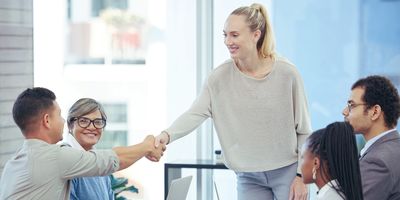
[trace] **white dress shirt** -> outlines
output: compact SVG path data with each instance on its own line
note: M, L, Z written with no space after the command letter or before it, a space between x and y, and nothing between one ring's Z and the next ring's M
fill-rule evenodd
M395 131L395 129L390 129L392 130L389 130L378 135L372 138L367 142L366 142L365 146L361 149L360 154L361 158L371 145L376 142L376 141L390 132Z
M338 187L338 184L336 180L332 180L326 184L317 192L317 196L316 200L346 200L334 189Z

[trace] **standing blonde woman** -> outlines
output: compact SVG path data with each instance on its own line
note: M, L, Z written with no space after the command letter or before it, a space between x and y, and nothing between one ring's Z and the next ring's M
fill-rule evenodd
M284 58L277 56L275 52L275 43L271 26L266 9L261 4L253 4L249 6L237 8L227 18L223 32L225 37L224 41L232 57L218 67L210 74L202 92L189 110L182 114L171 126L156 137L156 146L161 143L167 144L190 133L209 117L213 119L225 159L225 165L237 173L237 191L239 200L280 199L307 199L307 189L302 181L298 164L300 148L311 131L310 119L308 111L306 97L301 77L295 66Z

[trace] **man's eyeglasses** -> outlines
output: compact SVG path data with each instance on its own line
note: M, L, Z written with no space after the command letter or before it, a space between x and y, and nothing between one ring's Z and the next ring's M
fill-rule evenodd
M368 105L366 103L362 103L356 104L357 103L348 102L347 104L347 108L350 113L351 111L351 110L358 106L363 105Z
M76 121L81 128L85 128L89 127L91 123L92 123L95 128L100 129L104 128L106 125L106 121L105 119L97 118L93 120L90 119L85 117L76 117L72 120Z

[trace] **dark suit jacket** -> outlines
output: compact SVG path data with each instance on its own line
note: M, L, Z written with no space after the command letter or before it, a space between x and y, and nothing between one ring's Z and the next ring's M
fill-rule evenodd
M360 159L360 166L364 196L364 200L400 200L400 136L397 131L393 131L374 142Z

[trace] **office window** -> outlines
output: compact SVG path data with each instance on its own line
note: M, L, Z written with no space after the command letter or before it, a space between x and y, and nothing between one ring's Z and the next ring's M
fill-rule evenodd
M400 74L400 58L399 36L400 24L396 21L400 16L398 11L400 7L400 1L367 0L363 1L346 1L342 0L325 3L310 0L294 2L289 0L274 1L274 25L277 41L277 47L279 52L291 60L297 67L301 74L305 84L312 121L313 130L322 128L335 121L343 121L342 111L350 94L352 84L359 78L374 74L384 75L388 77L398 86L398 78ZM359 149L364 145L363 136L357 135ZM313 199L317 189L312 185L310 194Z
M127 105L123 103L110 104L106 103L103 104L107 117L107 125L102 135L100 142L96 146L96 148L101 149L108 149L112 148L116 146L127 146L128 138L127 112Z
M107 122L110 123L126 123L127 121L127 105L124 103L121 103L117 104L105 104L103 105L107 115Z
M67 23L65 64L145 64L145 56L147 49L147 31L150 27L147 22L145 9L146 10L147 3L143 0L67 0L68 12Z
M126 0L92 0L91 3L92 17L99 17L102 11L108 9L108 8L112 8L117 9L124 10L128 9L128 1Z

